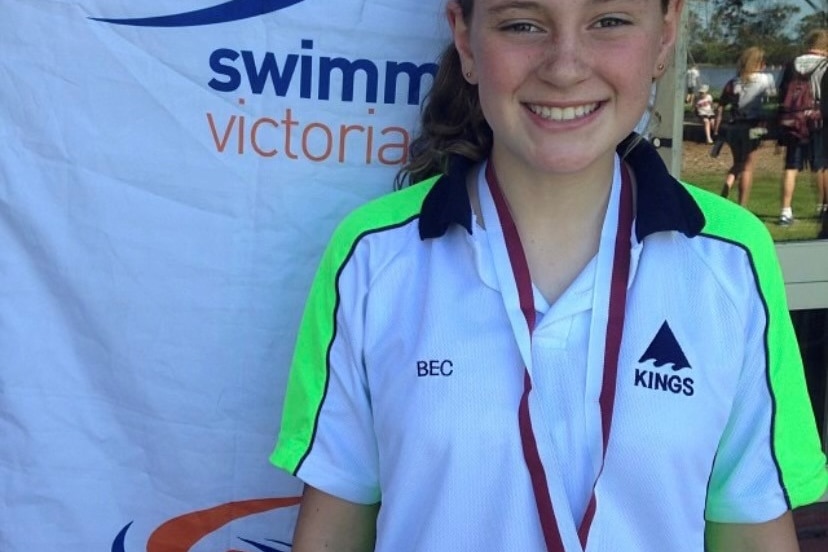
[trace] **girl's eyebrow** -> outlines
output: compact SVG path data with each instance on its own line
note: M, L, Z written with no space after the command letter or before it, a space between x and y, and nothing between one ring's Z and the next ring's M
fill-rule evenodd
M490 14L495 15L508 10L529 10L540 11L545 8L541 3L531 0L512 0L503 2L490 7L487 11ZM647 0L589 0L590 4L598 5L616 2L631 2L637 4L645 3Z
M542 9L541 5L537 2L530 0L513 0L511 1L503 2L490 7L487 11L490 14L496 15L502 12L514 9L516 10L520 9L527 10L534 10L538 11Z

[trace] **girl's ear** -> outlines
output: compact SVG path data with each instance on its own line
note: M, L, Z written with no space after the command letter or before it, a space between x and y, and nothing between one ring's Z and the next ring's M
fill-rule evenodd
M659 52L656 63L657 67L655 73L656 77L660 77L672 57L680 29L682 11L684 8L684 0L670 0L663 20L661 41L659 47Z
M474 60L470 43L470 30L463 15L461 7L458 2L449 1L446 8L446 13L453 37L453 42L460 58L463 77L472 84L476 84L476 77L474 71Z

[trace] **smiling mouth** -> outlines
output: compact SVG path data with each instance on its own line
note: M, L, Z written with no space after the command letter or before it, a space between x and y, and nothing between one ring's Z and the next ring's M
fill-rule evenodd
M562 107L552 107L529 104L526 105L530 111L541 118L554 121L569 121L578 119L586 116L597 110L600 104L598 102L576 106Z

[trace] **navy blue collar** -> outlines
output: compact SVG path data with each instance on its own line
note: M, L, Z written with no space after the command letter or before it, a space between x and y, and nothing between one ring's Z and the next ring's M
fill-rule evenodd
M678 231L690 237L700 234L705 222L704 215L684 186L672 177L655 148L648 142L633 134L620 144L617 151L631 168L636 180L636 236L639 242L651 234L662 231ZM450 160L448 173L441 176L424 199L419 224L420 239L436 238L443 235L451 225L457 224L472 232L472 214L465 181L467 173L475 163L459 156L455 156ZM627 151L631 144L635 146Z

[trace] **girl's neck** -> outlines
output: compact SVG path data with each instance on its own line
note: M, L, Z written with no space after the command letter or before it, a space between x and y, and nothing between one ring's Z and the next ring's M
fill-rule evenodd
M559 227L563 224L583 225L586 220L591 220L596 212L600 212L602 220L608 199L614 171L614 153L585 169L576 173L543 173L525 165L518 165L493 154L492 160L499 184L517 224L530 228Z
M539 174L535 171L517 170L508 164L494 160L494 167L498 181L518 230L533 282L550 303L555 302L597 252L613 179L614 156L588 170L567 174Z

